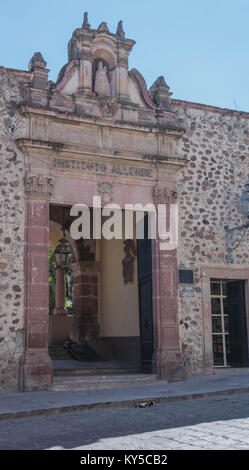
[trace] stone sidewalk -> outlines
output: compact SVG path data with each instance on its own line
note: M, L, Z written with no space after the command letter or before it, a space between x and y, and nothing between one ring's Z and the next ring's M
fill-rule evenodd
M182 381L168 383L158 380L158 385L149 386L149 385L127 388L106 389L100 390L84 390L62 391L57 392L49 391L2 394L0 396L0 420L3 420L43 415L49 415L93 409L98 409L128 407L136 407L141 401L144 405L152 401L156 403L172 402L190 399L249 392L249 374L237 374L233 375L214 375L188 378Z

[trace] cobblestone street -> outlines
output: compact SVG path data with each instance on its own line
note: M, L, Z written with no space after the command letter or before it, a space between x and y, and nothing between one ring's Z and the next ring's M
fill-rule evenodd
M70 449L93 450L150 450L200 449L204 450L219 449L249 449L249 393L221 397L191 400L175 403L157 404L147 408L127 408L91 411L55 416L26 418L0 422L0 449Z

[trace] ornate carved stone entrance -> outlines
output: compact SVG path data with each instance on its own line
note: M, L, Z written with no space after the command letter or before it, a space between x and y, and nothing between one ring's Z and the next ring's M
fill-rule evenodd
M176 194L175 173L184 166L185 161L178 153L178 142L183 132L171 108L169 88L161 76L147 92L143 77L134 69L128 72L128 56L135 42L126 38L120 25L116 34L112 34L104 22L96 31L85 20L83 26L75 31L69 43L69 62L60 72L57 83L48 82L46 64L40 54L33 57L29 67L33 73L33 82L23 89L23 102L19 112L29 120L28 133L16 142L25 155L26 169L25 185L26 195L26 221L25 280L26 290L25 315L26 331L25 350L21 366L21 389L27 390L44 388L52 379L52 367L48 352L48 250L49 204L71 206L75 204L85 204L91 208L94 195L101 195L103 204L112 201L122 208L127 204L170 203L175 202ZM183 375L179 336L177 297L177 251L160 251L160 239L152 240L152 277L154 354L153 359L153 369L159 377L178 377ZM97 261L90 264L79 261L74 265L77 310L82 313L84 293L88 288L84 287L84 276L91 279L92 307L90 317L85 311L85 323L92 332L97 301L96 278L99 268ZM74 332L78 334L80 316L75 315ZM92 74L99 70L97 86ZM105 74L104 85L100 86L101 77Z

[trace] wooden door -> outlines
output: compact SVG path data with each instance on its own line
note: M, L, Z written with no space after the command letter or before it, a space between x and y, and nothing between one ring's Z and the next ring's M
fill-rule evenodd
M230 280L227 283L227 304L229 319L229 327L230 349L230 367L248 367L248 353L247 330L247 326L245 306L245 290L244 281Z
M148 217L145 217L144 221L145 229L145 238L142 240L137 240L138 277L139 308L140 328L141 358L142 370L148 373L152 371L152 357L154 348L153 339L153 324L152 301L152 264L151 241L148 237Z

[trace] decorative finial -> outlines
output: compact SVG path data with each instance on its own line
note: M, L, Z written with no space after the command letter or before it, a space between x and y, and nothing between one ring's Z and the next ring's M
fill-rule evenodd
M35 52L29 63L29 70L32 71L33 71L35 67L40 68L41 68L45 69L47 64L42 55L40 52Z
M123 29L123 21L121 21L123 20L119 21L117 28L116 35L123 39L125 37L125 33Z
M149 91L149 95L152 101L156 104L159 109L162 109L166 111L171 111L171 98L170 98L172 94L169 90L170 89L168 85L167 85L163 76L159 76L150 88Z
M160 89L164 89L168 91L169 91L169 86L167 85L163 76L159 76L152 86L155 88Z
M106 22L102 22L99 26L97 30L97 32L103 32L110 33L109 29Z
M88 12L84 12L84 19L82 27L82 29L88 29L90 28L90 24L88 22Z

